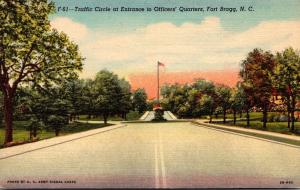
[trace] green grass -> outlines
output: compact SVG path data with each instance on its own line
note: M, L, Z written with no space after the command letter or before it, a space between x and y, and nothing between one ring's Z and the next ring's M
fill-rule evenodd
M70 134L84 131L103 127L111 125L111 124L104 125L104 124L81 123L79 123L75 122L67 125L63 127L61 131L59 136L66 135ZM27 125L27 121L15 121L14 124L14 129L13 134L14 142L19 143L30 142L29 133L25 128L26 123ZM54 131L42 130L44 131L39 131L37 137L40 140L55 137L55 135ZM0 143L1 145L4 141L5 133L5 129L3 128L4 127L0 128ZM1 149L4 146L0 146Z
M90 118L88 118L88 115L80 115L79 118L79 120L88 121L103 121L103 117L101 116L93 116ZM137 120L143 115L141 114L136 111L130 111L127 115L127 121L136 120ZM109 116L108 119L108 121L124 121L124 119L118 116Z
M250 115L250 119L253 120L259 120L263 117L262 112L250 112L249 115ZM245 119L246 117L246 113L242 113L242 117L241 118L239 113L237 114L236 115L237 119L242 119L240 118ZM214 115L213 114L213 119L223 119L223 114L218 114L217 117ZM233 114L226 114L226 118L229 119L233 119ZM209 116L202 116L201 118L205 119L206 118ZM274 112L269 112L269 116L270 115Z
M288 127L287 122L267 122L267 127L266 129L262 128L262 124L264 124L260 121L250 121L250 127L248 128L254 129L268 131L280 133L287 134L291 134L300 135L300 122L295 122L295 132L290 132L290 130ZM245 121L237 121L235 126L244 127L248 126L247 125L247 122ZM224 124L227 125L233 126L233 122L230 121Z
M275 141L289 144L293 145L300 146L300 142L296 140L293 140L285 138L279 137L263 134L250 132L238 130L235 130L233 127L232 129L224 128L213 126L209 124L200 124L196 122L193 122L194 124L202 126L200 125L203 125L212 128L220 129L232 132L238 133L255 137L271 140Z
M137 120L144 114L142 113L140 114L139 112L135 111L130 111L127 115L127 119L128 121Z
M251 129L255 129L259 130L268 131L285 134L294 135L299 135L300 137L300 122L295 122L295 131L291 132L288 126L287 122L269 122L269 120L273 115L273 118L276 114L277 116L281 114L282 113L274 112L268 112L268 117L267 128L263 128L263 122L261 121L263 116L262 112L250 112L250 124L249 128ZM237 120L235 126L233 123L233 114L226 114L227 123L223 124L223 115L219 114L217 118L216 118L214 114L213 119L213 123L217 123L223 125L241 127L247 127L246 114L247 113L243 113L241 118L240 119L240 114L237 114ZM208 119L208 116L204 116L200 118L207 119ZM214 121L216 119L219 121Z
M263 116L262 112L250 112L250 127L248 128L254 129L268 131L280 133L284 134L288 134L292 135L292 134L296 135L300 135L300 122L295 122L295 131L291 133L287 123L288 122L267 122L267 128L265 129L261 126L263 125L262 120L261 122ZM233 114L226 114L227 122L224 124L220 121L223 119L223 115L219 114L217 118L216 118L214 114L213 119L213 123L217 123L220 124L225 125L234 126L232 119L233 121ZM237 118L236 124L235 126L239 127L245 127L247 126L246 117L246 113L242 113L242 118L240 118L240 114L236 114ZM281 114L277 112L268 112L268 121L271 116L277 115ZM202 117L203 118L207 119L207 115ZM216 119L219 121L214 121Z

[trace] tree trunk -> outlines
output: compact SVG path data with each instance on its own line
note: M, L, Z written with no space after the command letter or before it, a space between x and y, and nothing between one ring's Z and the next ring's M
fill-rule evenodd
M295 123L295 114L294 116L295 110L295 105L296 103L295 96L292 96L291 109L291 131L294 131L295 127L294 121Z
M37 135L37 128L35 126L33 129L32 135L35 139Z
M31 141L33 138L33 134L31 129L29 131L29 135Z
M209 121L209 123L212 123L213 111L211 111Z
M107 124L107 120L108 114L104 113L103 116L105 126Z
M55 129L55 135L58 136L59 136L59 129Z
M247 126L248 127L250 127L250 120L249 109L247 108L246 112Z
M241 110L240 115L239 117L242 118L242 112Z
M267 112L268 112L266 103L264 103L263 112L263 128L266 128L267 118Z
M226 108L223 108L223 123L226 123Z
M288 96L287 99L287 107L288 121L288 128L290 128L290 123L291 119L290 115L291 111L290 100L290 96Z
M12 95L7 95L5 92L4 95L4 111L5 129L5 139L4 144L6 144L13 141L13 99Z
M233 110L233 113L234 125L236 124L236 110Z

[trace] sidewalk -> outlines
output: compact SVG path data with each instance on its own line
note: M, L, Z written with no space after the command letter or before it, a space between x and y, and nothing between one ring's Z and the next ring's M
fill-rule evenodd
M118 125L114 125L97 129L94 129L82 132L72 134L63 136L56 137L39 141L11 147L0 149L0 160L25 153L45 148L49 147L68 142L79 139L97 134L123 127L127 125L121 124Z
M280 141L278 142L285 143L295 145L299 147L300 147L300 136L296 136L290 135L267 131L262 131L254 129L250 129L234 126L226 126L219 124L212 124L207 122L207 120L195 120L195 122L193 123L203 125L207 127L211 127L217 129L229 131L243 134L257 137L275 141Z

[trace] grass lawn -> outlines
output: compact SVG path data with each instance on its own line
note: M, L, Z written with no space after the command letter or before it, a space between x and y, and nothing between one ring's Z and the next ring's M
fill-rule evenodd
M262 112L250 112L249 115L250 115L250 119L253 120L259 120L263 117ZM244 118L242 119L246 118L246 113L242 113L242 117L241 118L239 113L237 113L236 116L237 119ZM223 114L218 114L217 117L214 115L213 114L213 119L223 119ZM233 114L226 114L226 118L229 119L233 119ZM202 118L206 118L209 116L202 116ZM269 116L271 113L273 112L269 112Z
M287 126L287 122L267 122L267 127L266 129L262 128L262 122L260 121L250 121L250 128L253 129L268 131L280 133L285 134L291 134L300 135L300 122L295 122L295 132L290 132L288 127ZM246 121L237 121L235 126L240 127L246 127L247 123ZM218 122L218 124L227 125L233 126L233 122L231 121L224 124L220 122Z
M127 121L136 120L137 120L143 115L141 114L136 111L130 111L127 115ZM94 117L94 115L92 118L88 118L88 115L80 115L79 118L79 120L90 121L103 121L103 117L101 116ZM108 119L108 121L123 121L124 119L118 116L109 116Z
M261 121L263 116L261 112L250 112L250 128L260 130L269 131L286 134L291 134L300 135L300 122L295 122L295 132L290 132L288 127L287 126L287 122L267 122L267 127L266 129L262 128L262 124L263 124ZM235 126L241 127L245 127L247 126L246 117L246 113L242 113L242 118L240 118L240 114L237 114L237 121ZM233 114L226 114L227 122L223 125L227 125L234 126L233 121ZM213 122L215 122L219 124L224 124L220 121L223 119L223 115L219 114L217 118L216 118L214 114L213 118ZM273 112L268 112L268 118L275 115L279 115L279 113ZM206 119L209 117L207 116L206 116L201 117ZM214 121L215 119L218 119L218 121Z
M64 127L63 128L60 133L60 136L79 132L86 131L87 130L99 128L111 125L111 124L104 125L104 124L81 123L71 123L73 124L69 124ZM24 127L27 123L27 121L15 121L14 124L14 129L13 134L14 142L18 143L29 142L29 133ZM39 140L55 137L55 135L54 131L44 130L43 131L39 131L37 136ZM3 125L0 129L0 144L4 142L5 131L3 127ZM0 145L0 148L3 148L3 146L4 145Z

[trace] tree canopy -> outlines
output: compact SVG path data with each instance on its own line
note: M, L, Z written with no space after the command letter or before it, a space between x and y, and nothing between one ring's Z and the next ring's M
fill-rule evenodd
M54 4L46 0L34 1L13 0L9 1L0 0L0 5L0 58L0 88L4 97L4 107L6 131L5 143L12 142L12 126L13 98L19 85L24 83L33 82L40 86L48 85L52 83L57 83L66 78L72 78L77 77L77 71L82 70L82 58L79 52L77 45L70 41L67 35L59 32L51 27L48 17L55 9Z

